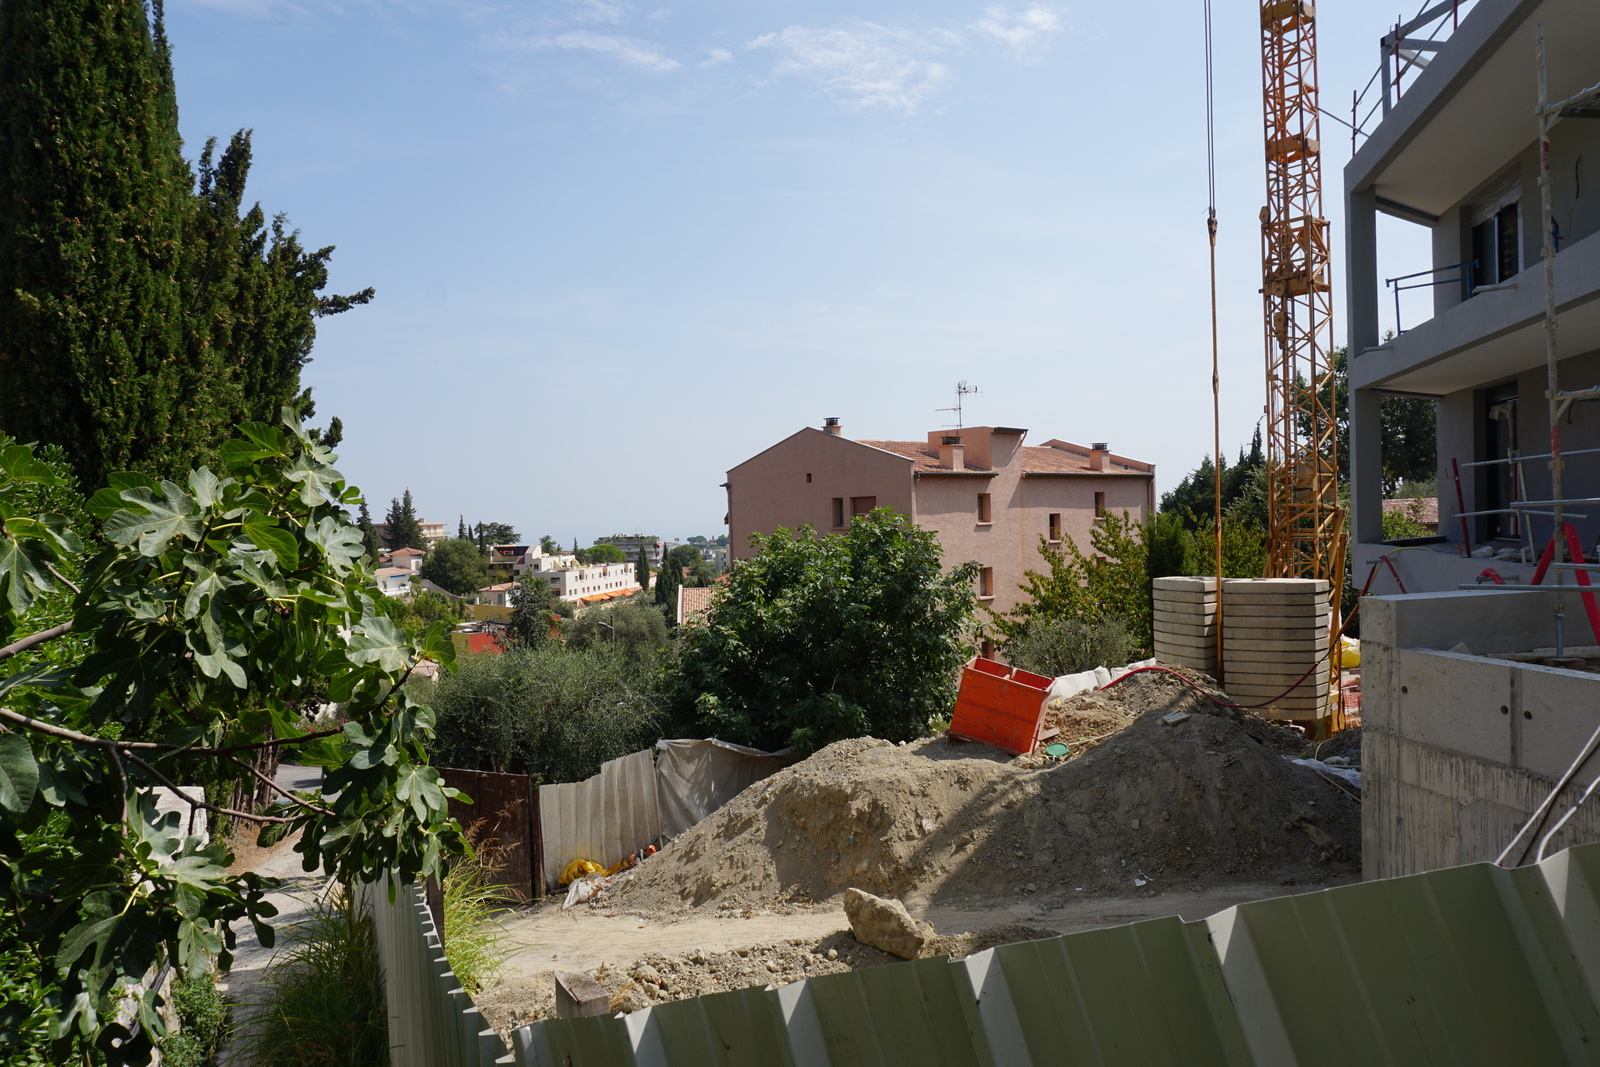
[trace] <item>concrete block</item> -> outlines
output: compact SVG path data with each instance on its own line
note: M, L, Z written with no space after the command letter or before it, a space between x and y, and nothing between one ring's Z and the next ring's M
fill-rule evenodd
M1298 619L1309 617L1318 617L1326 620L1331 614L1328 604L1320 600L1286 604L1262 604L1252 599L1243 599L1236 601L1230 601L1225 604L1225 614L1237 618L1275 618Z
M1329 636L1329 628L1318 618L1295 620L1242 619L1235 617L1227 617L1224 621L1224 633L1247 639L1277 637L1314 638L1319 637L1326 642Z
M1241 683L1260 685L1276 685L1281 689L1302 679L1306 669L1289 667L1268 669L1262 665L1247 664L1242 666L1235 662L1229 662L1227 675L1230 684ZM1330 689L1332 684L1325 671L1318 670L1305 677L1302 687L1315 687L1324 691Z
M1215 592L1217 581L1215 577L1205 576L1165 576L1152 579L1152 587L1155 592Z
M1153 621L1158 625L1165 622L1214 625L1216 621L1216 616L1214 612L1190 611L1181 611L1164 608L1158 605L1153 612Z
M1290 659L1295 654L1315 658L1315 654L1326 648L1326 641L1315 639L1247 639L1224 634L1224 655L1230 662L1243 658L1253 658L1258 655L1276 655L1281 659Z
M1328 593L1331 589L1330 583L1325 579L1293 578L1270 578L1268 579L1226 579L1223 584L1224 596L1237 592L1291 594Z
M1156 620L1154 627L1155 635L1163 635L1214 638L1218 628L1214 625L1209 625Z
M1203 639L1164 639L1157 637L1154 648L1158 654L1165 653L1192 656L1207 656L1215 659L1216 647L1214 642Z
M608 1013L610 996L591 975L584 973L556 973L555 978L555 1005L557 1018L576 1018L600 1016Z

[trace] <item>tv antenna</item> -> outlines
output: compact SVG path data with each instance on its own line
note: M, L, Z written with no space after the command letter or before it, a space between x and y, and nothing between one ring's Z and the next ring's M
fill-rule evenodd
M979 394L980 390L974 386L969 386L966 380L961 380L955 388L956 396L956 404L952 407L935 409L942 412L955 412L958 421L953 426L959 430L963 428L963 402L966 397Z

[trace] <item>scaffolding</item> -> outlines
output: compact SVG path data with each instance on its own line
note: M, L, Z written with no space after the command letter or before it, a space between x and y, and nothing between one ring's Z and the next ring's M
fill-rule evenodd
M1310 0L1264 0L1261 9L1267 203L1261 213L1265 342L1270 577L1326 578L1331 587L1332 620L1328 666L1337 695L1337 657L1333 646L1340 628L1344 562L1344 511L1339 507L1328 226L1322 207L1315 13ZM1329 709L1329 730L1343 726L1336 695Z

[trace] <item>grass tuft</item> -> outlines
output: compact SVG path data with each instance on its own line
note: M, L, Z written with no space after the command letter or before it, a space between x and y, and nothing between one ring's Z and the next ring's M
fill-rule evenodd
M445 955L450 967L468 994L475 994L497 979L508 951L503 946L505 931L494 919L505 886L491 884L489 872L493 861L493 854L476 848L457 862L443 882L443 939Z

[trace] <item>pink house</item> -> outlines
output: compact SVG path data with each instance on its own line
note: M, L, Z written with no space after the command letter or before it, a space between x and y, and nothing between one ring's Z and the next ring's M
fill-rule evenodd
M879 507L891 507L939 536L947 569L973 559L983 567L977 592L982 602L1001 612L1017 605L1024 571L1039 568L1038 543L1041 535L1058 544L1067 536L1085 550L1097 515L1127 513L1142 521L1154 512L1154 465L1112 454L1104 443L1085 446L1053 439L1036 446L1024 445L1027 430L1008 427L976 427L930 433L925 441L855 440L844 437L837 419L829 419L823 429L805 428L728 471L728 534L734 560L751 557L750 534L809 523L821 531L843 531L853 517Z

